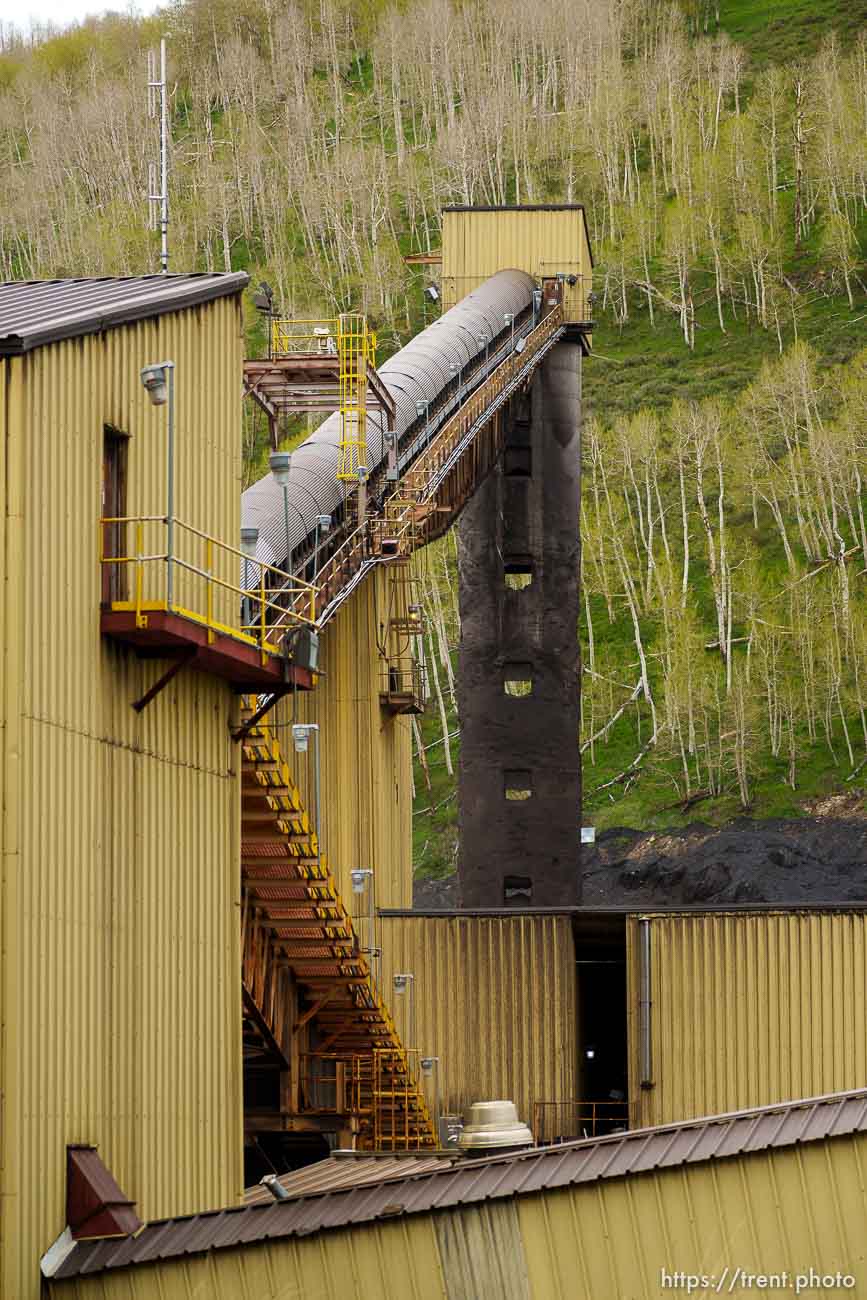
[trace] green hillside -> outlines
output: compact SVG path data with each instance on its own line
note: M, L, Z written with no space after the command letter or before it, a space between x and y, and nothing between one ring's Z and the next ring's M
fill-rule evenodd
M156 155L155 125L143 113L145 50L167 31L171 82L171 256L174 269L246 269L272 283L282 310L300 316L362 308L378 327L381 360L426 323L425 272L406 268L405 254L437 248L442 205L581 201L586 205L596 259L594 355L585 368L584 719L586 814L600 824L667 825L694 814L717 821L747 807L755 816L797 812L811 795L858 783L867 740L862 699L867 549L863 539L867 314L867 0L688 1L585 5L580 23L564 22L560 0L521 6L498 0L401 0L306 0L289 7L249 0L180 0L150 20L117 15L31 41L0 35L0 277L129 274L156 269L156 237L146 229L147 162ZM458 730L452 690L458 632L453 548L448 541L424 558L435 696L418 734L416 858L422 872L454 866ZM246 481L262 473L268 456L265 423L246 411L243 450ZM262 347L261 321L249 307L248 347ZM288 446L307 431L298 422L280 431ZM725 484L719 511L717 451ZM598 514L603 469L608 500Z

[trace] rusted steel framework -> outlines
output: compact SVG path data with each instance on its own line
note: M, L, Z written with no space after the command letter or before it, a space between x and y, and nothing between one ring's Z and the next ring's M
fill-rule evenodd
M320 600L320 626L328 622L353 589L375 565L400 560L447 531L500 455L503 444L504 417L509 400L529 385L537 367L565 331L559 307L552 308L530 332L521 354L511 352L444 424L403 475L393 496L387 499L382 515L367 517L352 531L314 577Z
M245 1060L249 1063L275 1067L282 1072L279 1111L266 1117L247 1115L248 1127L336 1128L360 1148L395 1149L431 1148L436 1145L434 1129L412 1055L401 1041L391 1015L375 985L368 960L340 894L278 740L264 723L252 724L242 746L242 969Z
M368 409L380 412L388 430L394 430L395 401L375 369L375 334L368 330L364 318L354 314L346 314L333 321L270 321L269 358L244 360L244 391L267 415L272 443L277 447L279 419L304 413L326 414L339 410L362 428ZM359 393L362 410L359 422Z

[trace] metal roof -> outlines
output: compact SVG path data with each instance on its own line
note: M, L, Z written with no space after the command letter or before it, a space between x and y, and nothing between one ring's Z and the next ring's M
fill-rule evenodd
M396 1178L406 1178L443 1169L454 1164L458 1156L451 1151L425 1155L344 1151L335 1153L327 1158L306 1167L281 1176L277 1180L293 1199L361 1186L366 1186ZM257 1184L244 1191L244 1205L273 1204L274 1199L267 1187Z
M373 1221L589 1183L832 1138L867 1132L867 1088L732 1113L496 1157L462 1161L443 1171L398 1175L373 1184L285 1201L251 1205L147 1224L135 1237L75 1243L51 1274L57 1280L171 1258L369 1223Z
M0 283L0 356L20 354L39 346L184 309L241 291L250 281L245 272L215 274L162 275L10 282Z

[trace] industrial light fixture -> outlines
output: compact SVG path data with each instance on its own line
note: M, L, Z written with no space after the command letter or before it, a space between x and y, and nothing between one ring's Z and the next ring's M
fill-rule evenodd
M284 535L286 551L286 567L288 572L290 565L291 546L290 542L288 488L290 479L291 453L283 451L275 451L270 454L269 465L272 475L282 492L284 511Z
M140 372L141 381L153 406L159 406L168 403L167 420L166 512L166 608L171 613L173 606L174 543L174 448L175 432L174 409L174 362L170 360L144 366Z
M332 522L332 518L330 514L320 514L318 517L318 526L321 532L326 532L330 529Z
M259 291L253 295L253 301L255 308L270 315L273 309L273 289L264 281L260 282Z
M439 300L440 296L439 290L435 284L428 284L424 290L424 294L432 303L436 303Z
M415 1041L414 987L414 974L407 972L393 974L393 986L396 995L406 995L405 1010L405 1028L406 1032L405 1045L408 1049L413 1050Z
M318 725L314 724L293 724L291 729L292 733L293 746L296 753L306 753L308 748L309 737L312 731L318 730Z
M363 894L373 875L372 869L353 869L350 873L352 892L356 894Z
M566 277L566 282L570 287L574 287L577 283L577 275L571 274Z
M527 340L526 336L521 336L514 345L514 352L519 355L523 352L526 346Z
M153 406L159 406L166 403L168 396L167 370L173 368L172 362L144 366L140 371L141 381Z
M291 728L293 745L295 752L303 754L308 752L309 739L312 734L315 742L314 764L315 830L316 834L317 852L320 857L322 853L321 836L320 795L320 780L319 725L315 723L294 723Z
M513 323L514 315L510 312L506 312L503 317L504 323L507 327Z
M426 410L426 403L422 400L416 400L416 407L417 415L420 417L424 415Z
M585 1058L589 1061L595 1060L596 1050L594 1046L589 1046L585 1048Z
M242 527L240 531L240 546L244 561L244 585L245 591L242 604L242 615L244 626L248 627L251 623L252 617L251 603L249 594L246 590L249 586L249 574L248 569L249 561L255 560L260 530L256 527Z
M291 1199L290 1194L280 1182L277 1174L272 1173L266 1175L260 1180L260 1184L267 1188L267 1189L276 1201L286 1201Z
M421 1057L419 1063L422 1074L426 1077L431 1077L435 1069L439 1062L439 1057Z
M240 546L243 556L248 560L255 560L259 535L259 531L258 527L242 527L240 531Z
M291 453L283 451L275 451L270 454L269 461L269 466L272 474L279 487L284 488L288 487L290 475L291 461Z

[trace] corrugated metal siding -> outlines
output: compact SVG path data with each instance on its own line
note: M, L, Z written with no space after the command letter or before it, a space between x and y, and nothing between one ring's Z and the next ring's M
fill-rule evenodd
M713 1294L726 1268L721 1294L750 1294L757 1288L736 1284L735 1268L755 1275L788 1270L792 1294L795 1275L809 1272L855 1274L859 1286L842 1294L861 1294L865 1273L863 1226L867 1205L862 1169L867 1153L867 1138L861 1135L756 1155L614 1180L593 1188L580 1188L519 1199L519 1213L533 1297L539 1300L591 1300L611 1296L653 1300L670 1292L662 1284L662 1270L709 1276L714 1282L693 1294Z
M687 1286L664 1285L662 1271L708 1277L707 1285L693 1284L692 1294L744 1294L759 1289L794 1291L796 1276L810 1271L854 1276L857 1285L826 1288L861 1295L866 1265L863 1228L867 1203L863 1171L867 1157L867 1135L860 1133L678 1166L427 1213L390 1223L379 1220L347 1230L320 1231L317 1235L257 1243L246 1247L50 1283L49 1295L87 1300L196 1300L205 1295L221 1300L243 1296L272 1300L418 1296L428 1300L498 1300L502 1296L540 1300L605 1300L609 1297L650 1300ZM788 1285L755 1286L755 1274L789 1273ZM748 1285L735 1270L754 1276Z
M444 308L448 308L492 274L504 268L519 269L539 279L558 272L580 276L577 286L564 286L564 317L567 322L586 320L585 299L591 288L592 266L583 209L517 208L483 210L444 210L442 220L442 288Z
M316 722L320 725L323 846L347 907L356 910L359 898L352 894L349 873L354 867L374 868L376 879L376 904L380 907L410 907L412 886L411 837L412 792L411 783L411 734L409 717L391 715L380 707L381 660L377 646L384 636L380 626L387 617L389 574L382 569L373 572L348 600L322 635L320 650L321 677L315 691L282 700L274 713L282 748L288 755L312 816L314 808L312 745L308 755L294 755L288 726L294 720ZM367 897L362 898L363 915L367 916Z
M767 913L654 916L651 921L651 966L653 1089L639 1089L638 978L638 919L627 920L630 1091L633 1126L656 1124L862 1086L867 1078L867 919L863 913Z
M84 1300L197 1300L238 1300L241 1296L265 1300L374 1300L445 1300L451 1294L445 1289L432 1218L420 1216L416 1221L381 1222L362 1232L340 1231L313 1238L279 1242L256 1249L228 1250L217 1255L180 1260L51 1285L49 1294Z
M241 328L238 301L224 298L205 307L45 347L10 361L10 479L5 692L9 717L5 749L3 1059L6 1106L2 1136L2 1279L10 1297L38 1294L37 1258L63 1226L65 1143L92 1141L144 1218L236 1201L242 1187L241 1148L238 755L227 734L236 706L225 684L184 672L140 715L129 706L163 671L165 663L140 660L100 638L97 548L104 421L129 434L128 513L159 513L165 500L165 408L152 408L138 380L141 365L170 357L177 365L177 496L179 517L234 542L239 529Z
M576 1092L577 1035L575 953L570 920L562 916L429 918L381 917L382 985L404 1042L426 1055L439 1056L440 1111L456 1114L476 1100L509 1099L516 1103L521 1120L532 1124L534 1100L574 1099ZM392 976L399 971L414 973L415 1042L410 1041L407 998L392 994Z

